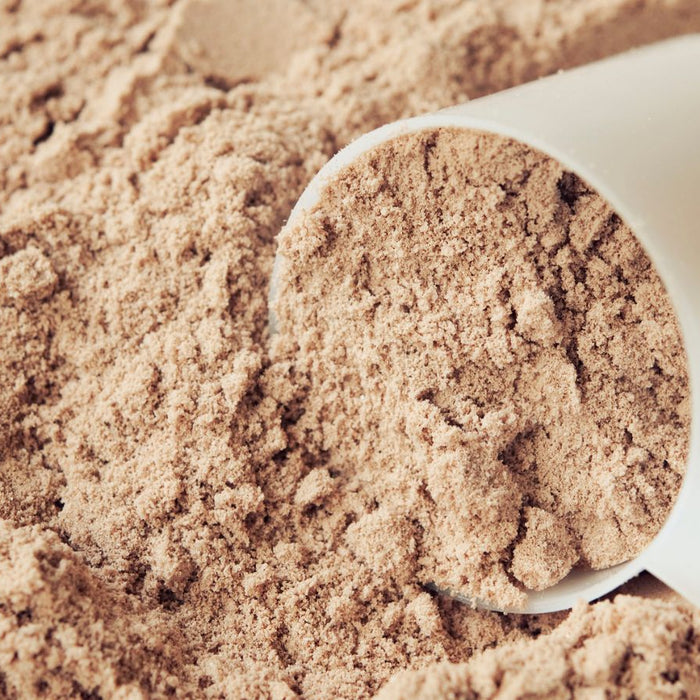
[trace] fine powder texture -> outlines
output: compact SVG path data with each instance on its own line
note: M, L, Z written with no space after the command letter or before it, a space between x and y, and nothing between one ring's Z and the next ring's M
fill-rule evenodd
M663 285L634 236L600 197L551 159L516 142L490 134L442 128L402 137L369 151L335 177L322 191L320 202L279 236L285 263L277 291L281 345L290 345L296 369L309 378L308 397L292 434L347 489L363 488L376 502L347 529L348 546L374 569L403 579L429 581L503 607L516 607L524 595L512 580L538 590L555 584L577 564L600 569L630 559L648 544L664 522L682 481L689 433L689 390L682 339Z
M669 608L661 603L647 603L643 621L633 612L638 609L639 601L621 595L613 605L604 601L593 607L578 606L562 625L550 634L533 641L511 643L486 652L465 664L439 664L426 671L401 672L377 695L377 700L437 700L443 698L454 700L494 697L511 699L527 697L566 698L614 698L631 697L622 688L640 687L639 679L645 678L638 697L653 698L672 697L669 686L683 686L689 698L700 697L697 669L698 640L692 630L691 616L687 616L685 629L672 619ZM668 649L674 658L673 671L669 669L668 658L662 649ZM633 651L630 645L632 639L637 640Z
M378 484L360 479L366 467L314 449L325 440L337 443L336 422L301 433L313 395L303 358L269 352L267 293L278 234L306 183L331 155L352 138L387 121L447 106L664 37L700 30L698 0L308 0L291 37L278 43L270 60L235 60L239 46L267 47L282 25L248 1L162 0L0 0L0 591L0 698L369 698L383 691L391 696L540 697L700 697L700 616L676 596L647 591L639 581L630 594L561 614L526 617L478 611L426 590L419 574L405 575L415 556L391 528L396 514L379 508ZM520 556L511 561L523 578L535 577L525 535ZM523 514L535 534L556 515L541 507ZM437 393L423 402L435 421L451 410ZM632 526L618 544L633 548L648 535ZM670 435L643 448L655 456L673 449ZM635 445L654 432L644 425L631 436ZM672 492L627 504L658 504ZM542 448L532 440L513 456ZM363 416L348 416L347 427L363 425ZM639 317L660 324L651 307ZM406 538L419 542L409 518Z

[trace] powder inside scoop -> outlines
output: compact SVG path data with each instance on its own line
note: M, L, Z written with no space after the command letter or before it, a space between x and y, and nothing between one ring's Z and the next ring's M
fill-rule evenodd
M409 579L415 577L508 607L522 601L522 587L540 590L556 583L576 565L603 569L639 554L662 526L682 481L689 431L689 391L682 339L665 289L645 253L624 223L596 193L550 158L506 137L444 128L401 137L365 154L326 185L318 204L285 230L279 241L285 259L279 291L280 348L310 380L298 428L308 450L323 456L324 467L371 490L376 506L348 529L348 545L375 567Z

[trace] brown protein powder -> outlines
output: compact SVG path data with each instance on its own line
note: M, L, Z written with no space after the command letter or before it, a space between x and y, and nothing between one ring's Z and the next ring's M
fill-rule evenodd
M278 290L281 333L298 370L310 378L303 416L297 421L298 440L342 483L362 485L375 504L347 529L347 545L370 566L408 580L430 581L502 607L517 606L524 596L517 583L538 591L559 581L577 564L600 569L632 558L650 542L666 518L682 480L689 433L689 392L684 350L676 320L662 284L644 251L624 224L598 195L551 159L503 136L442 128L397 138L358 158L323 189L319 203L282 234L279 247L286 260Z
M595 567L633 554L653 534L678 489L685 446L682 357L669 354L678 334L661 288L636 244L600 201L540 156L507 143L514 160L494 168L493 142L472 165L443 151L454 137L438 136L429 164L471 169L480 206L444 194L443 227L459 203L492 252L463 265L472 237L443 237L434 250L435 223L410 237L390 192L383 193L397 226L382 274L373 256L383 251L376 236L358 249L323 238L297 269L322 283L324 244L339 267L324 295L312 301L294 290L309 334L326 332L334 307L363 326L312 358L299 353L294 335L269 337L267 296L278 234L309 179L347 141L385 122L444 107L639 45L700 28L699 0L93 0L0 0L0 698L256 698L491 697L700 698L700 614L647 576L609 600L553 615L519 616L479 611L425 589L428 576L443 583L463 574L487 592L517 599L521 582L540 587L558 578L575 560ZM531 241L508 250L508 278L480 279L505 237L489 237L480 213L512 222L507 236ZM565 484L541 469L556 440L570 460L584 460L600 503L582 503L573 463L562 466ZM429 191L422 159L409 152L405 168ZM491 181L494 172L510 174L503 191ZM511 374L519 364L530 374L517 386ZM479 294L485 305L467 306L465 293ZM365 338L367 342L353 358L341 354ZM465 527L468 512L490 518ZM416 241L425 251L425 266L417 266ZM502 505L499 513L484 508L484 498ZM531 403L539 371L544 387ZM415 272L399 271L400 254ZM476 336L463 341L467 319ZM476 560L474 543L488 544Z

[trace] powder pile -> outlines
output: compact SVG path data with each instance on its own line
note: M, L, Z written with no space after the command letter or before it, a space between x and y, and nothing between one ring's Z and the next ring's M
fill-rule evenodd
M698 0L529 1L369 0L304 3L320 24L306 42L285 44L290 54L252 75L227 74L224 47L196 56L191 47L209 45L195 12L216 12L217 3L126 0L0 0L0 430L0 697L210 697L215 698L372 697L396 676L388 692L408 694L419 682L412 670L444 687L445 662L457 664L452 675L467 689L478 666L485 697L507 668L538 669L557 647L563 675L574 686L643 697L658 689L668 697L697 696L699 618L676 598L660 604L637 596L581 609L546 643L566 615L520 617L481 612L426 592L417 578L408 581L376 567L360 551L362 517L377 510L372 487L340 478L300 442L298 426L309 394L307 379L290 360L270 359L266 299L277 235L299 194L317 169L347 140L383 122L456 102L646 42L700 28ZM608 649L625 645L623 673L610 672ZM243 12L251 3L230 1Z
M576 564L603 569L631 558L648 545L665 520L682 481L689 433L689 389L682 338L662 283L636 239L603 200L553 160L509 139L483 133L441 128L398 138L365 154L326 185L319 202L279 236L284 265L277 293L281 341L310 385L294 434L307 451L323 456L324 466L350 489L371 493L376 505L348 528L349 547L374 568L410 580L417 577L503 607L517 607L524 595L511 579L537 591L558 582Z
M679 625L673 609L661 602L646 602L643 621L636 613L640 601L626 596L619 596L614 605L606 602L576 608L568 619L553 632L534 641L510 643L486 652L465 664L440 663L426 671L401 672L377 696L378 700L395 700L452 698L456 700L491 697L512 699L525 697L568 698L639 697L660 698L675 697L682 686L688 698L700 696L697 668L697 658L700 646L691 615L686 614L685 625ZM636 688L638 694L625 692L625 688Z

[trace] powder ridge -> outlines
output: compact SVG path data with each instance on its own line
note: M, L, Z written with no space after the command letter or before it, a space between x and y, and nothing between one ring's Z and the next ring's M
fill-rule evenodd
M368 546L397 513L377 508L372 486L338 472L299 430L309 393L308 378L293 362L269 356L266 298L277 234L309 179L341 145L381 123L445 106L637 45L700 28L698 0L596 0L539 2L424 0L307 1L319 33L284 45L289 58L230 75L225 46L214 46L201 63L190 47L207 45L196 12L216 12L217 3L157 0L0 0L0 447L0 697L208 698L372 697L395 677L388 693L408 695L420 678L433 678L442 695L445 662L459 687L475 696L473 674L479 670L481 697L493 696L500 678L512 676L511 695L552 693L531 679L564 679L574 694L698 697L697 615L675 597L662 604L635 596L581 609L548 641L567 615L517 617L476 611L424 591L418 579L399 576L414 559L415 525L408 521L375 553ZM561 674L538 674L555 650ZM231 24L227 40L238 47L236 31L244 22ZM260 35L280 30L261 23Z

